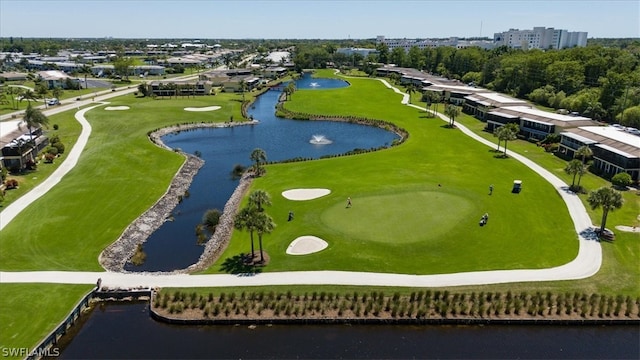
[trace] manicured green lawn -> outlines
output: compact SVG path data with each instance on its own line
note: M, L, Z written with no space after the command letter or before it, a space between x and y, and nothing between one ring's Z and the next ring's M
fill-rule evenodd
M515 160L496 158L491 150L457 131L444 127L444 122L425 116L424 112L400 104L400 95L391 94L380 82L368 79L348 79L353 85L347 88L322 91L297 91L286 105L290 110L328 115L355 115L391 121L408 130L411 136L399 147L368 154L300 163L269 166L267 175L254 182L253 189L264 189L271 193L273 206L267 209L278 225L272 234L265 236L265 247L272 260L262 271L305 270L354 270L425 274L497 269L542 268L565 264L576 256L578 243L566 207L550 184ZM327 249L319 253L303 256L287 256L284 252L291 241L301 235L316 235L330 243ZM280 194L284 189L309 188L330 188L332 194L316 200L300 202L286 200ZM249 235L245 232L234 232L230 246L210 272L219 272L225 259L249 250ZM524 180L525 190L519 194L511 194L513 179ZM483 228L477 225L483 213L490 213L489 224ZM295 220L290 223L285 220L289 210L295 212ZM353 199L353 208L345 209L347 196ZM494 195L488 196L489 184L494 184Z
M83 296L91 290L92 286L84 285L34 284L0 284L0 327L0 349L7 348L27 348L32 349L43 338L61 322Z
M166 190L172 178L184 160L182 156L156 147L146 137L147 131L181 122L200 122L227 121L232 114L236 119L240 119L240 102L232 101L240 95L222 95L184 99L162 100L142 99L129 95L113 101L110 105L126 105L132 108L126 111L107 111L101 108L90 111L86 116L93 128L93 132L77 166L53 189L26 209L0 232L0 268L7 270L102 270L97 261L99 253L119 236L128 224L154 203ZM206 106L219 104L224 108L211 112L187 112L182 109L189 106Z

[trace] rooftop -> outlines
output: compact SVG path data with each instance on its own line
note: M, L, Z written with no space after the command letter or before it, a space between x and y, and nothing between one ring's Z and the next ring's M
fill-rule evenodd
M592 120L592 119L586 117L578 116L566 115L550 112L544 111L539 109L521 106L509 106L503 108L505 109L515 111L523 113L534 116L543 117L548 119L566 122Z
M588 132L611 139L616 141L630 146L635 149L636 156L640 156L640 137L616 128L611 126L586 126L578 128Z

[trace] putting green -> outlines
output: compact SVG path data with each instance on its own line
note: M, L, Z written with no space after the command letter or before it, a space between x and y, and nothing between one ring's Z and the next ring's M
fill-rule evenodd
M457 225L459 220L472 215L473 204L469 199L444 192L422 191L359 197L352 197L352 207L347 208L346 200L335 204L323 212L321 216L321 222L328 227L343 234L346 239L353 239L389 243L409 243L436 239Z

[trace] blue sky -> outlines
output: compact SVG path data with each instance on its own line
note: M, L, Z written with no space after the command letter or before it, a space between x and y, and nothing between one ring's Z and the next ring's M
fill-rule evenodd
M510 28L529 29L535 26L553 27L573 31L588 31L588 37L640 37L640 0L559 0L555 1L533 0L524 1L512 0L438 0L391 1L337 0L312 1L300 0L237 0L233 1L203 0L111 0L107 1L89 0L0 0L0 37L85 37L226 39L239 38L292 38L321 39L374 38L378 35L384 35L388 38L411 38L492 36L496 32L505 31Z

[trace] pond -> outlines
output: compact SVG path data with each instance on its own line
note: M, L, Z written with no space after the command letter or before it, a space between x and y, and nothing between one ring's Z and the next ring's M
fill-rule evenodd
M261 122L256 125L221 128L210 128L196 129L163 136L164 143L171 148L179 148L188 153L199 153L206 162L194 179L189 191L190 196L182 201L173 212L174 221L168 221L152 234L144 245L147 258L140 267L129 263L124 268L129 271L168 271L185 268L198 261L204 247L197 244L195 229L208 209L222 209L238 184L238 180L232 178L231 171L236 164L251 165L250 154L256 147L266 151L268 161L281 161L298 157L318 159L323 156L343 153L356 149L368 149L391 145L394 140L399 139L397 134L375 127L342 122L324 121L300 121L283 119L275 117L275 106L281 91L268 91L259 97L249 110L249 115ZM349 86L345 81L334 79L314 79L307 75L297 82L298 89L317 90Z

